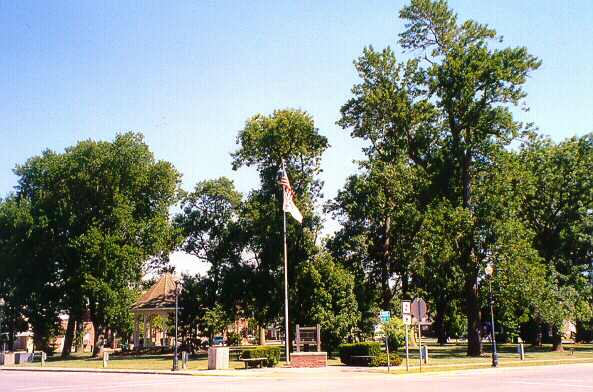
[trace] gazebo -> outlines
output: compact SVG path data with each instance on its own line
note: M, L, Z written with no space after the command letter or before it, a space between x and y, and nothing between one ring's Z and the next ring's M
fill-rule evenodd
M134 316L134 334L133 336L134 350L146 347L154 346L157 339L157 331L153 330L152 326L152 322L155 316L160 316L168 319L170 313L175 313L175 303L176 279L169 273L165 273L160 279L133 304L131 308L131 312ZM141 320L144 326L142 344L140 344L140 324ZM163 330L163 341L166 341L166 332Z

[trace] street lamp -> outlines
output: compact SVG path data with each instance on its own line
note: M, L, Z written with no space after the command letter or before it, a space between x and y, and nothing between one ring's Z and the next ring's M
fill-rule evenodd
M492 354L492 367L498 367L498 360L496 344L495 331L494 317L493 306L494 305L492 289L492 285L491 283L494 270L493 266L489 263L485 268L485 272L488 277L489 287L489 298L491 317L491 336L493 349Z
M177 371L178 369L178 349L177 345L178 339L178 307L179 285L179 281L177 278L175 281L175 328L174 347L174 351L173 364L172 371Z
M6 350L6 342L3 334L2 333L2 328L4 320L4 310L5 302L4 298L0 297L0 337L2 340L2 354L4 354Z

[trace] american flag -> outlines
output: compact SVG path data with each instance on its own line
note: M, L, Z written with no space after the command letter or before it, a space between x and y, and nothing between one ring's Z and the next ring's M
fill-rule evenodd
M296 206L294 202L294 198L296 195L290 184L286 171L283 167L281 176L279 180L280 184L283 189L283 211L290 213L294 219L301 223L303 218L301 213Z

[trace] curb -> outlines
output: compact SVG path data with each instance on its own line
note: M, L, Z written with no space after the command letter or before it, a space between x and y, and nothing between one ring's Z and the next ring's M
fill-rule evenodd
M561 360L533 360L529 361L500 363L501 367L493 368L486 364L461 364L451 366L437 365L422 373L417 372L415 367L413 372L402 371L401 367L395 372L388 374L385 368L377 368L369 371L369 368L359 369L350 369L336 372L333 376L343 376L347 374L352 374L374 376L386 375L393 376L410 376L448 374L459 372L474 371L507 370L529 367L574 365L583 364L593 364L593 358L577 358ZM81 373L126 374L133 374L177 376L216 377L243 377L252 378L270 377L275 378L299 374L303 372L288 372L278 371L269 373L259 372L255 373L247 372L238 373L235 369L217 371L213 370L177 371L163 370L153 370L78 368L40 367L10 367L0 366L0 371L30 372ZM440 367L449 369L438 369ZM319 372L314 372L313 376Z
M176 376L180 375L185 376L193 376L193 373L185 372L181 372L150 370L117 369L95 369L73 368L68 368L46 367L42 368L38 367L8 367L0 366L0 372L5 371L21 371L50 372L95 373L104 373L127 374L163 375L167 375Z

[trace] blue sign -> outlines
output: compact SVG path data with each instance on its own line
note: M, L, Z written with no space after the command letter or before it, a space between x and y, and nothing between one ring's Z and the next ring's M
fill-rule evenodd
M381 321L382 322L384 323L389 321L390 319L390 311L383 311L385 310L381 311L379 317Z

